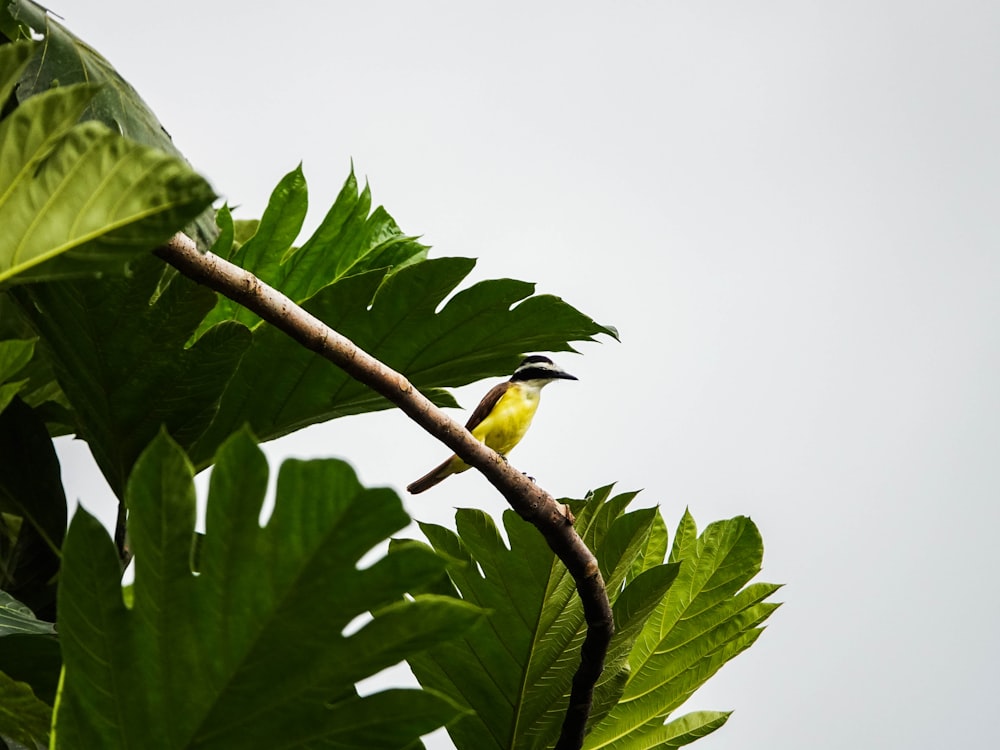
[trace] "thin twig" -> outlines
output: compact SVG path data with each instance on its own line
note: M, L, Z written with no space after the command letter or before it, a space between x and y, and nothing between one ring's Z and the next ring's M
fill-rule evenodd
M581 652L581 663L573 679L571 696L557 750L575 750L581 747L590 710L594 686L603 669L604 660L614 628L612 612L598 562L577 533L569 510L494 452L427 399L407 379L367 353L251 273L211 253L201 253L187 235L178 234L154 252L186 276L241 304L310 350L316 352L396 405L420 426L485 476L520 516L535 526L573 577L583 605L588 631Z

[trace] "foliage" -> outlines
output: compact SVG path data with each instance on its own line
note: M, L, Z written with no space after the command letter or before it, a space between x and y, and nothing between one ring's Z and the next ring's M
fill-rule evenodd
M573 503L579 532L597 556L612 600L616 627L604 673L596 689L585 748L679 747L713 731L727 721L728 713L703 710L670 720L671 714L724 663L751 644L761 632L760 625L778 605L762 602L778 588L770 583L744 586L759 570L763 546L753 523L741 517L710 525L699 537L690 514L684 514L668 562L665 528L656 508L624 512L634 495L609 496L611 488L603 488L583 503ZM571 578L537 533L509 510L504 516L509 549L487 514L461 509L456 516L457 534L437 525L420 525L435 550L449 558L449 582L438 581L434 589L490 609L490 620L469 632L459 644L437 647L409 659L421 685L443 693L473 710L448 729L458 748L546 748L556 740L585 631L582 609ZM406 551L416 542L396 546Z
M164 423L200 468L207 465L218 446L245 423L263 440L269 440L308 425L338 417L388 408L391 404L270 326L263 326L185 278L174 278L164 285L162 263L149 256L134 263L131 276L36 285L14 292L20 316L43 342L42 355L54 371L73 413L77 432L87 440L111 487L119 494L138 454ZM264 276L283 277L286 294L378 358L399 370L438 404L455 405L445 388L510 371L526 350L570 350L570 341L589 340L599 333L614 334L554 296L530 296L533 285L511 280L483 281L459 292L442 304L473 268L473 260L451 258L420 261L427 249L404 236L382 208L369 215L370 195L367 188L359 194L353 174L315 235L296 251L285 246L299 229L277 228L295 208L300 218L306 202L305 182L297 169L278 186L255 234L234 253L237 260L249 260ZM221 232L216 250L228 255L235 231L225 209L219 213ZM283 241L261 250L260 236ZM320 271L334 275L315 290ZM399 266L368 268L391 259ZM347 215L350 226L333 227Z
M152 112L106 60L28 0L0 3L0 355L0 744L63 747L420 747L419 736L445 723L461 747L545 747L557 735L585 627L572 580L532 528L505 514L509 550L487 515L460 510L457 534L435 526L422 527L432 546L404 541L361 570L358 560L410 521L393 491L362 487L346 463L287 461L280 469L274 513L260 525L268 469L256 444L329 419L387 408L390 404L232 302L171 272L149 251L182 227L205 247L243 266L401 373L438 404L455 405L447 389L509 372L526 351L573 351L573 343L618 333L524 282L504 278L466 285L474 260L428 257L428 248L401 230L352 172L314 234L297 247L307 208L307 185L300 167L280 180L260 221L234 221L228 207L212 210L209 184L187 165ZM609 587L617 629L596 694L587 747L678 747L720 727L728 713L698 712L671 719L676 708L726 660L751 644L773 608L771 584L748 584L760 565L761 539L747 518L712 524L700 537L686 514L667 558L667 528L655 508L626 512L633 495L611 496L608 487L574 506L581 535L596 552ZM86 510L78 508L67 530L67 499L51 437L70 433L84 439L113 490L128 508L129 550L135 557L135 586L122 588L122 550ZM357 682L402 659L408 659L425 689L358 694ZM195 534L194 472L214 463L204 535Z
M44 7L30 0L6 0L0 7L0 32L13 40L41 36L40 49L31 59L19 81L16 91L17 102L24 104L30 98L57 87L70 87L76 84L89 84L94 92L81 115L82 120L102 123L131 142L165 154L186 167L186 161L157 117L130 84L124 80L106 59L53 18ZM203 205L204 211L184 229L206 249L215 237L214 210Z
M0 713L0 737L7 737L29 746L34 738L45 737L50 724L57 677L60 666L59 647L52 624L38 620L32 611L4 591L0 591Z
M205 208L214 196L208 184L182 161L159 150L128 141L98 122L77 122L98 89L89 83L43 91L21 104L0 122L0 225L4 226L4 243L0 248L0 281L24 283L120 270L130 257L162 241ZM35 57L36 44L24 42L0 46L0 101L7 100L19 77Z
M67 504L59 474L59 464L51 441L38 415L19 398L15 398L0 415L0 589L13 595L43 618L55 619L56 580L60 565L60 549L66 528Z
M397 496L387 489L363 489L347 465L338 461L286 461L281 470L273 514L263 529L257 523L267 487L267 465L251 437L244 432L223 445L212 478L204 537L195 576L192 571L195 510L193 470L182 450L165 435L157 438L136 464L127 492L136 562L133 607L125 607L117 577L118 555L102 527L82 509L73 517L64 548L65 563L60 594L60 632L66 669L56 720L58 744L67 747L253 747L288 746L341 747L366 736L374 746L403 746L454 716L457 710L447 701L428 692L399 691L359 697L353 683L429 645L459 634L481 615L476 607L436 595L400 602L402 592L440 574L444 564L433 552L412 548L404 558L385 558L360 571L355 564L371 547L409 522ZM357 615L381 607L377 618L347 637L343 631Z

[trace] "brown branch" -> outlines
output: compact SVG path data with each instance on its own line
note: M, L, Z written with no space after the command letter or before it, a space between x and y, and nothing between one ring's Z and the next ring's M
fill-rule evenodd
M154 253L186 276L243 305L311 351L316 352L399 407L407 415L487 478L521 517L535 526L574 578L583 606L588 629L581 653L581 663L573 679L571 696L557 750L574 750L581 747L592 700L593 688L602 671L605 656L614 629L612 612L598 562L577 533L569 510L485 445L476 440L471 433L423 396L407 379L367 353L251 273L211 253L201 253L190 238L179 233Z

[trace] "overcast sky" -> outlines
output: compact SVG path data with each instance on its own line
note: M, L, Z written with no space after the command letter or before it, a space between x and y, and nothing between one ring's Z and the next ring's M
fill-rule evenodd
M351 162L406 232L422 235L435 254L477 257L476 279L505 276L529 280L621 332L622 343L604 342L555 359L581 380L548 387L534 427L511 461L557 496L578 496L610 481L661 507L671 530L687 505L699 523L747 513L766 540L763 580L787 583L777 598L785 602L757 644L718 673L684 708L735 709L728 726L695 745L704 750L878 748L882 750L995 747L998 653L997 531L1000 526L1000 103L1000 6L994 2L389 2L174 2L166 5L114 0L50 0L70 28L111 60L154 109L190 161L245 218L258 216L279 177L302 161L310 185L312 229L336 196ZM403 487L448 453L395 412L314 427L268 447L272 460L289 455L346 457L368 483ZM413 516L450 525L453 506L503 507L484 480L470 471L405 504ZM66 491L94 510L108 505L83 448L62 442ZM459 399L470 409L492 382L461 389ZM428 745L451 746L441 732Z

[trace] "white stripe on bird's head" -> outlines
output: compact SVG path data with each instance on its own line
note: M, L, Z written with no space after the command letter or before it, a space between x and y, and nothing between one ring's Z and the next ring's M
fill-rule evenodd
M554 363L547 357L539 355L532 355L525 358L517 368L511 378L512 381L520 382L531 381L542 381L547 382L558 379L578 380L579 379L564 370Z

